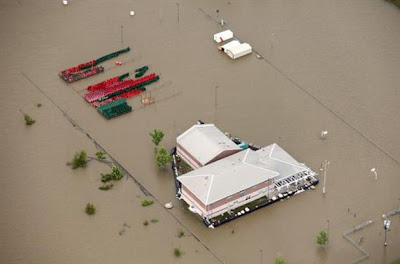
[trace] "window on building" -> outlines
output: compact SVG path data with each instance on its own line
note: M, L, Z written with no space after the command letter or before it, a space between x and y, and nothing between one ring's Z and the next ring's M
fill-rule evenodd
M238 193L242 196L244 196L245 192L244 190L243 190Z
M231 195L227 197L227 199L231 199L232 197L232 195Z

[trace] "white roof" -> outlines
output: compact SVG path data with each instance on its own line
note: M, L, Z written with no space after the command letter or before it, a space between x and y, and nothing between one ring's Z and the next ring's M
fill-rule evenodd
M213 124L202 124L198 125L193 126L178 137L177 138L177 143L183 147L187 151L202 164L205 164L209 162L222 152L228 150L240 150L240 148Z
M220 43L224 41L228 40L232 38L233 38L233 32L230 30L227 30L214 34L214 40L218 43ZM222 41L221 40L222 38Z
M203 202L205 206L246 189L272 178L281 179L309 169L305 165L299 163L292 157L275 143L256 151L249 149L242 151L178 177L178 180Z
M234 40L230 42L221 46L221 48L225 49L224 50L232 48L236 46L242 45L241 44L238 40Z
M247 43L241 43L243 44L232 46L234 47L227 48L225 52L226 53L232 58L235 59L248 54L252 52L252 47Z

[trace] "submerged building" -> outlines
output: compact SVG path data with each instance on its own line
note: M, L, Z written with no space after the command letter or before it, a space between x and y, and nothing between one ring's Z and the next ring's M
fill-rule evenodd
M258 150L247 149L242 150L228 138L213 125L196 125L177 138L177 153L184 161L189 160L189 165L194 159L200 161L193 164L194 170L177 177L180 184L180 197L189 205L189 209L205 219L211 219L227 212L232 213L234 209L238 208L263 197L271 198L285 193L298 191L316 174L305 165L297 161L277 144L273 144ZM217 141L223 139L231 141L216 147ZM209 137L215 129L221 133L214 137ZM190 144L179 144L186 136ZM190 157L187 153L192 153Z
M193 126L182 134L177 139L177 154L189 165L194 169L199 168L218 160L243 150L212 124L199 124Z

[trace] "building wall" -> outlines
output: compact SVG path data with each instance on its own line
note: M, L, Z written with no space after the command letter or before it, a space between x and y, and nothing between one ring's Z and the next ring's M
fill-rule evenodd
M197 198L191 191L182 184L182 188L181 190L183 198L189 205L195 205L198 209L198 210L202 212L204 214L201 216L205 217L207 214L204 203Z
M224 198L209 205L205 206L203 202L198 199L189 189L182 184L182 195L184 195L183 199L190 205L193 204L203 213L203 217L207 216L210 218L222 214L227 211L232 210L238 207L267 195L268 195L268 186L271 190L274 186L274 182L272 178L266 182L263 182L259 184L232 195L232 196Z
M272 178L266 182L263 182L259 184L234 194L231 196L225 198L206 206L207 212L210 218L222 214L227 211L232 210L264 196L268 195L268 188L270 188L270 192L274 187L274 182Z
M200 168L200 167L204 166L203 164L194 157L185 149L178 143L177 144L177 152L180 157L189 165L194 169Z

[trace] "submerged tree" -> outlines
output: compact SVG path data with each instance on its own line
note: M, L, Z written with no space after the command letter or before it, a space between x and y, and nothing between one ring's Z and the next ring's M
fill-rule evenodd
M87 155L85 150L81 150L81 152L75 154L75 155L72 161L72 168L75 169L79 167L86 167L87 161Z
M153 133L149 133L150 137L151 136L152 141L156 147L157 146L159 145L159 144L162 140L164 136L164 135L163 131L159 129L155 129Z
M175 247L177 248L174 248L174 255L177 257L181 256L182 252L180 248L179 247Z
M285 264L286 263L284 259L282 258L275 258L275 264Z
M90 203L89 202L86 206L85 210L88 215L92 215L95 214L96 210L96 209L93 204Z
M104 152L100 151L96 152L95 155L96 155L98 159L105 159L106 157Z
M161 147L158 152L156 156L156 163L159 168L165 168L168 163L171 162L172 158L170 154L167 152L165 148Z
M317 241L316 242L320 245L325 245L327 243L328 239L328 235L326 231L324 230L320 231L320 232L317 237Z
M35 120L27 114L24 114L24 118L26 125L30 126L34 124L35 122Z

